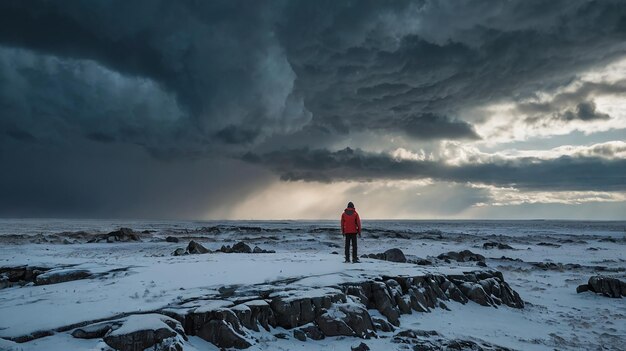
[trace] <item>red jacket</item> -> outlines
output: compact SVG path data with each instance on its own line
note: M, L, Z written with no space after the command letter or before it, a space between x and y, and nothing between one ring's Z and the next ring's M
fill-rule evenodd
M343 234L354 234L361 233L361 223L360 218L358 214L354 208L346 208L342 214L341 219L341 228Z

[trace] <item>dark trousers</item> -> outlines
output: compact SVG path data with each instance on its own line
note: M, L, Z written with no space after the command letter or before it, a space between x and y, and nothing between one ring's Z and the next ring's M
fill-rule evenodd
M344 234L345 238L345 257L348 262L350 255L350 246L352 243L352 257L353 261L357 260L358 259L357 248L357 234L356 233L352 234Z

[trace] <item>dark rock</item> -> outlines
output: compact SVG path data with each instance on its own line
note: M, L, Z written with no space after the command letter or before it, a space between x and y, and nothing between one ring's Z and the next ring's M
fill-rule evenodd
M395 262L405 263L408 261L407 260L404 254L400 249L396 248L392 248L384 252L384 259L388 261Z
M305 332L300 329L294 329L293 334L294 338L295 338L298 340L303 341L303 342L307 340L307 337Z
M432 262L426 259L420 259L414 262L415 263L419 265L432 265Z
M422 337L438 336L439 334L438 332L433 330L429 331L425 330L404 330L393 336L396 337L400 337L405 338L416 339Z
M290 299L282 296L272 299L270 304L275 316L276 324L286 329L290 329L312 322L311 316L314 316L311 300L306 298L298 299ZM307 318L302 318L302 305L304 305L305 314Z
M502 250L514 250L514 248L506 244L495 242L487 242L483 244L483 248L486 249L494 249L494 248Z
M189 242L189 243L186 250L188 254L202 254L209 253L210 251L200 244L193 240Z
M359 345L351 347L351 351L369 351L370 349L368 345L362 342Z
M275 251L273 250L266 250L262 249L257 246L255 246L252 252L253 253L275 253Z
M399 318L400 314L393 301L388 291L386 284L379 282L373 282L371 286L371 299L375 307L382 315L386 317L389 322L395 326L399 326Z
M517 258L516 259L505 256L501 256L501 260L511 261L518 262L525 262L521 259Z
M179 239L177 237L169 236L165 238L166 242L174 243L178 243L179 241Z
M251 323L256 326L256 325L260 324L266 331L270 331L270 326L276 326L276 322L274 313L270 306L266 301L262 300L256 300L254 301L246 302L245 304L251 311ZM253 327L252 330L258 331L258 327Z
M75 329L71 334L74 338L85 339L89 339L102 338L112 329L117 329L123 323L120 321L118 322L108 322L98 323Z
M383 332L392 332L395 330L394 326L390 324L390 323L383 319L374 317L372 320L374 326L376 330L379 330Z
M580 293L584 292L589 291L589 286L586 284L582 284L584 285L579 285L576 290L577 293Z
M626 286L626 282L623 282L618 279L605 276L598 275L590 278L588 282L589 290L596 293L600 293L608 297L616 298L620 298L622 295L626 296L624 288Z
M35 280L35 285L43 285L54 284L87 278L91 276L91 274L88 270L78 269L65 269L67 270L50 271L38 275Z
M536 245L541 246L542 246L558 248L562 246L557 244L545 242L541 242Z
M119 241L123 242L132 241L140 241L140 238L132 229L128 228L120 228L119 230L115 231L109 233L104 235L108 238L107 239L112 237L114 241Z
M7 277L3 275L0 275L0 289L3 289L9 287L11 284Z
M250 341L246 338L246 334L235 312L228 308L220 307L228 303L224 301L213 301L206 306L202 306L197 308L185 316L185 331L192 335L196 335L205 340L221 348L233 348L243 349L251 346Z
M235 331L230 323L224 320L217 319L213 319L204 324L197 334L201 338L212 343L221 348L231 348L244 349L253 345L241 334Z
M374 326L367 310L364 306L356 304L343 303L334 305L327 311L318 316L315 321L324 335L329 336L340 336L338 335L349 336L368 337L374 334Z
M470 282L464 282L458 286L459 288L468 299L477 303L484 306L494 306L497 304L491 296L491 294L487 293L484 289L483 284ZM487 284L489 283L485 283L486 286L491 286ZM497 298L500 299L500 297Z
M16 266L0 267L0 289L12 286L14 283L21 284L35 282L37 276L50 270L51 268L47 267L33 266Z
M336 318L325 312L316 319L316 323L319 327L323 334L327 336L353 336L354 332L348 325L345 321Z
M418 312L429 312L428 301L427 303L426 297L424 293L424 289L422 288L412 287L408 289L408 293L410 297L411 305L412 309Z
M109 331L103 338L106 344L116 350L127 351L145 350L158 344L169 338L177 337L178 333L169 325L178 325L177 329L182 330L178 322L166 316L150 314L152 315L131 315L124 320L122 326L114 330ZM144 325L148 325L144 330Z
M441 288L444 292L447 297L452 300L463 304L467 303L468 299L455 284L448 280L446 280L441 284Z
M187 253L185 249L181 248L177 248L173 253L172 255L175 256L181 256L186 254Z
M248 245L243 242L239 242L232 247L232 252L237 253L252 253L252 249Z
M241 305L234 306L230 308L236 315L240 322L244 327L257 332L259 331L257 321L252 319L252 311L249 307L244 304L239 304Z
M406 263L407 260L404 254L400 249L396 248L392 248L382 253L363 255L360 257L369 258L384 260L394 262Z
M299 331L301 332L307 337L313 340L321 340L325 338L325 336L321 329L318 326L314 325L307 325L309 326L302 327L298 329L294 330L294 337L299 338L295 336L295 331Z
M444 260L454 260L458 262L479 261L485 262L485 257L479 254L474 253L469 250L465 250L458 252L450 251L449 253L441 254L436 258Z
M273 335L276 337L276 338L285 340L289 338L289 336L287 334L283 333L277 333Z
M482 261L479 261L475 264L478 266L483 267L487 267L486 263Z
M565 264L549 262L535 262L530 264L534 265L532 266L539 268L543 270L553 270L557 271L572 270L577 270L583 268L583 266L579 264L570 264L572 263ZM600 268L601 270L600 266L595 268Z
M371 317L365 307L354 304L342 304L337 306L338 310L344 313L346 317L342 319L346 322L346 323L354 332L357 336L365 338L371 335L375 330Z

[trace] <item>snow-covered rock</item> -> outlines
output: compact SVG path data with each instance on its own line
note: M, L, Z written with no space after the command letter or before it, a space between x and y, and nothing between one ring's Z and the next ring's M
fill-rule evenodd
M55 284L87 278L91 276L91 271L84 269L59 269L55 270L51 270L41 274L37 275L35 282L36 285L42 285Z
M123 351L133 351L144 350L151 347L162 350L182 350L182 346L177 337L185 338L182 328L179 322L169 317L158 314L146 314L144 315L131 315L122 320L121 326L110 330L103 338L106 344L116 350ZM176 343L179 345L177 349Z
M579 286L576 291L579 293L587 291L591 291L596 293L600 293L607 297L618 298L622 296L626 296L626 282L620 280L616 278L598 275L599 276L593 276L589 279L588 284Z

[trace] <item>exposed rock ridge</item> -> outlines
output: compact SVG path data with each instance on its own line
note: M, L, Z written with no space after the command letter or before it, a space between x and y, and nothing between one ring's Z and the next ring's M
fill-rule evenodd
M313 339L317 340L330 336L351 336L366 339L377 337L379 332L390 332L400 326L401 314L426 313L436 308L448 309L446 304L451 300L465 304L472 301L485 306L497 307L503 305L515 308L524 308L524 303L520 297L504 280L500 272L492 270L478 270L456 275L430 274L418 276L385 276L377 279L322 288L310 289L277 290L257 296L236 296L231 300L194 300L153 312L152 318L159 329L133 328L131 315L122 319L102 321L71 330L72 336L79 338L104 338L108 345L118 350L133 350L131 343L141 341L142 345L154 345L160 350L182 350L182 341L189 335L197 336L221 348L245 349L256 343L255 333L263 329L268 332L277 327L293 330L293 336L299 340ZM368 310L377 310L386 320L372 317ZM131 330L133 335L126 335L123 330Z

